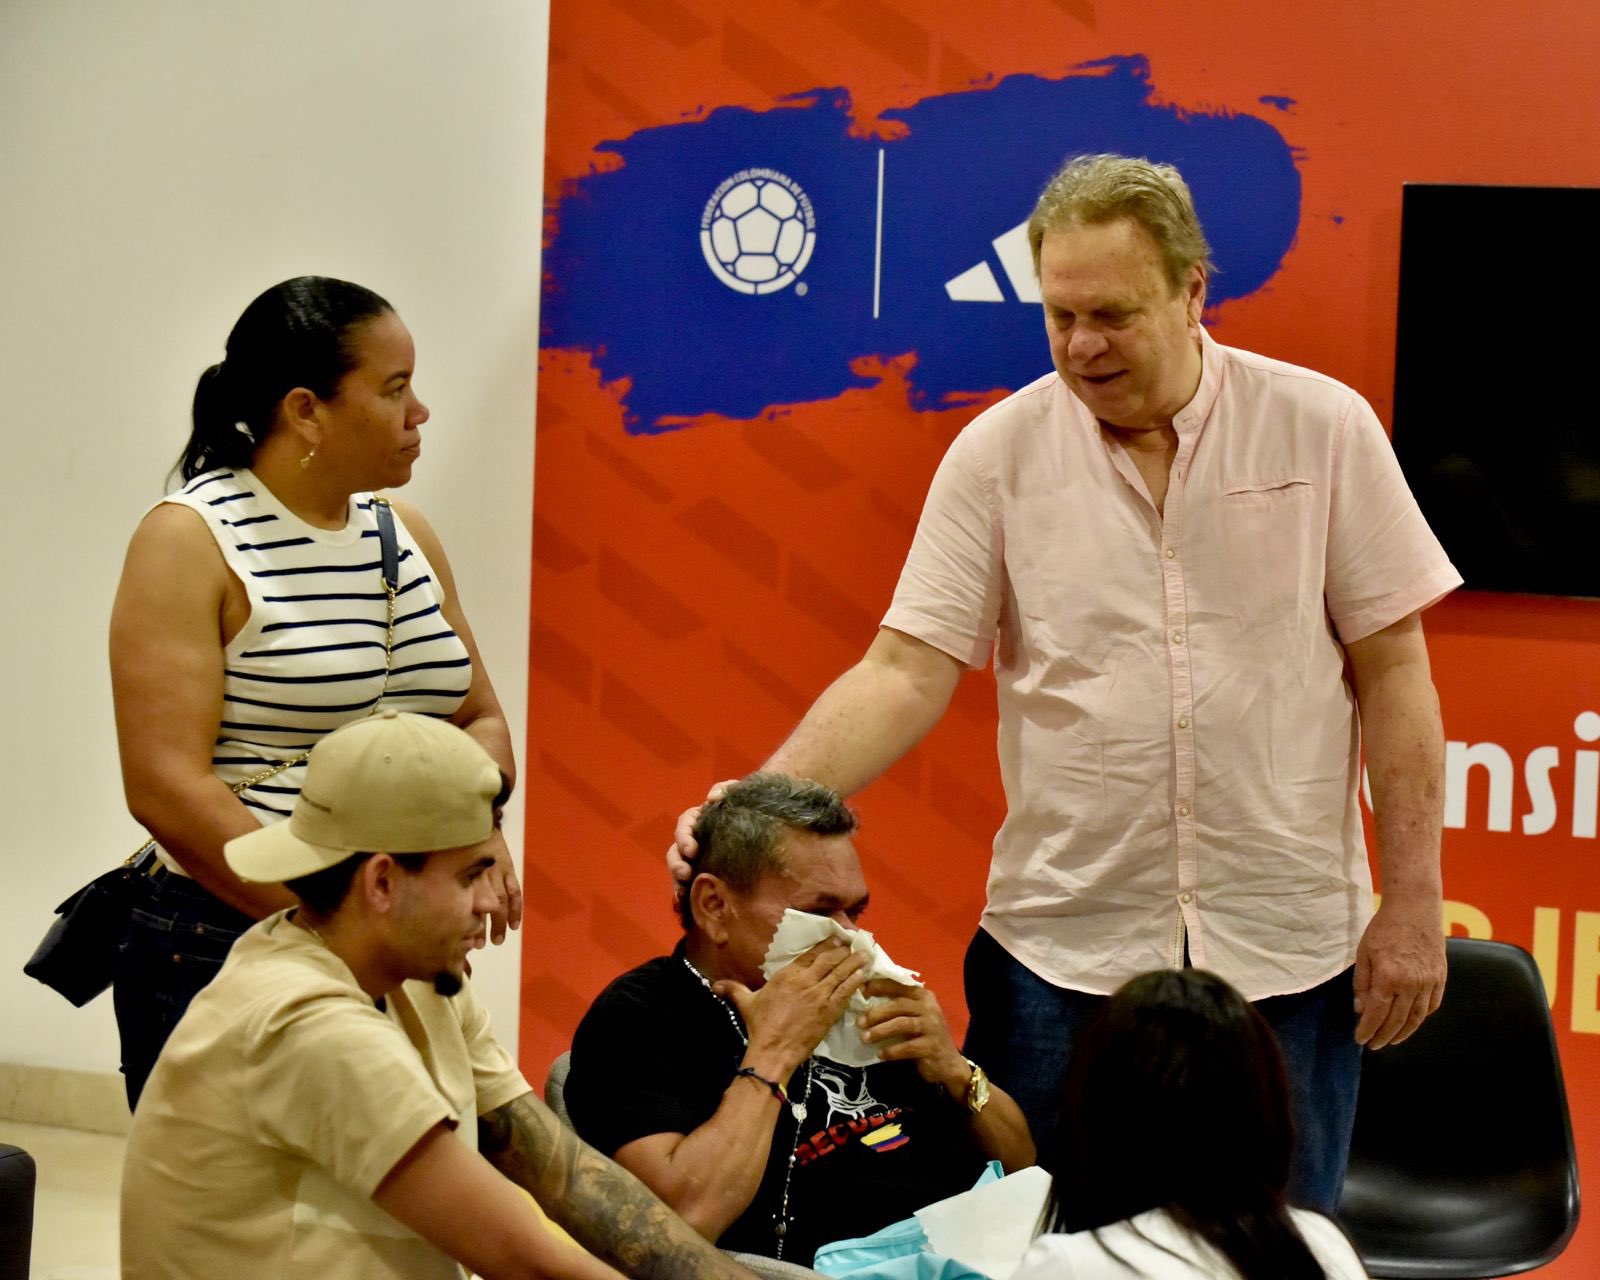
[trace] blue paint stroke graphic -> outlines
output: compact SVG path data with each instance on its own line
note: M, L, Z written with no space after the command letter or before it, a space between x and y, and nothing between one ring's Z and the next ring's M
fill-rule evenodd
M1301 185L1292 149L1275 128L1253 115L1195 113L1155 103L1144 58L1124 57L1089 65L1060 80L1018 74L985 89L932 97L884 116L906 130L891 141L851 137L847 93L822 89L769 111L718 108L702 120L648 129L604 145L622 164L571 183L555 210L556 235L546 251L541 347L586 351L607 383L626 378L625 423L630 433L660 433L706 413L747 420L776 405L825 401L875 380L851 370L852 360L915 353L910 398L915 409L939 408L972 394L1024 385L1050 368L1038 306L1019 302L990 242L1025 219L1044 180L1069 155L1110 150L1177 164L1189 181L1219 269L1209 288L1212 306L1255 292L1275 273L1294 239L1300 218ZM701 251L700 222L707 200L730 175L755 167L777 170L802 186L816 213L816 248L797 284L761 297L733 290L714 277ZM1004 300L955 303L944 282L986 262ZM873 317L878 150L886 151L880 315Z

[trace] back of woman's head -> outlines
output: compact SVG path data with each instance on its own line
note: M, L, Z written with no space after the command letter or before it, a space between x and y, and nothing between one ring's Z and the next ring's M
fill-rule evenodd
M1225 981L1202 970L1155 971L1133 979L1115 993L1075 1044L1067 1078L1046 1229L1067 1232L1101 1227L1158 1208L1225 1253L1243 1276L1319 1277L1323 1274L1287 1217L1284 1203L1293 1139L1283 1062L1273 1032L1258 1012Z
M306 276L285 281L263 292L246 308L228 336L224 361L207 369L200 377L194 397L192 433L177 467L184 481L219 466L245 467L271 427L282 399L292 390L302 386L325 400L334 394L341 379L354 367L357 332L366 324L393 309L381 296L359 285L328 277Z

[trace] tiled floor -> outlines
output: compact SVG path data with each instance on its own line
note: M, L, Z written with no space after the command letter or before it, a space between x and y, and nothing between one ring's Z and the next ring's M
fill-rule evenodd
M31 1280L116 1280L118 1273L118 1191L125 1142L121 1137L5 1121L0 1121L0 1140L27 1150L37 1165L37 1186L34 1221Z

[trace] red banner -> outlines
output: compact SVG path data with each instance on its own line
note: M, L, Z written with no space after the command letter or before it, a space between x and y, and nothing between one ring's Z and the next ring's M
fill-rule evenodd
M1141 150L1185 168L1222 265L1207 320L1219 341L1313 367L1356 386L1387 419L1392 387L1401 186L1406 181L1600 185L1599 27L1587 0L1463 7L1434 0L1384 8L1251 3L1183 10L1101 0L1018 0L1003 12L945 1L895 8L880 0L797 0L754 7L716 0L552 2L544 324L536 460L522 1064L536 1082L608 979L670 946L677 934L662 857L679 809L763 760L827 683L865 650L886 605L931 473L953 435L980 409L1050 366L1013 233L1050 168L1072 150ZM1454 930L1508 939L1535 951L1550 989L1585 1174L1600 1178L1600 844L1600 605L1462 594L1426 619L1451 752L1444 874ZM934 734L859 800L873 929L897 958L920 969L958 1021L961 954L979 916L990 841L1001 817L990 678L973 675ZM1460 318L1463 366L1486 378L1537 367L1538 325L1529 290L1578 287L1559 280L1513 285L1517 249L1484 230L1484 312ZM1587 1229L1546 1275L1580 1277L1600 1271L1600 1228ZM1525 425L1508 423L1507 448L1522 447Z

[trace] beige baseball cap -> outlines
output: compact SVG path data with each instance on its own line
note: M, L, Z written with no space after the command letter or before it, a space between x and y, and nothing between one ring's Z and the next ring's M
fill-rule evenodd
M357 852L427 853L474 845L488 838L493 829L493 804L503 784L494 760L464 731L441 719L389 710L339 728L318 743L309 756L300 796L289 819L227 841L224 851L229 866L245 882L278 883L329 868Z

